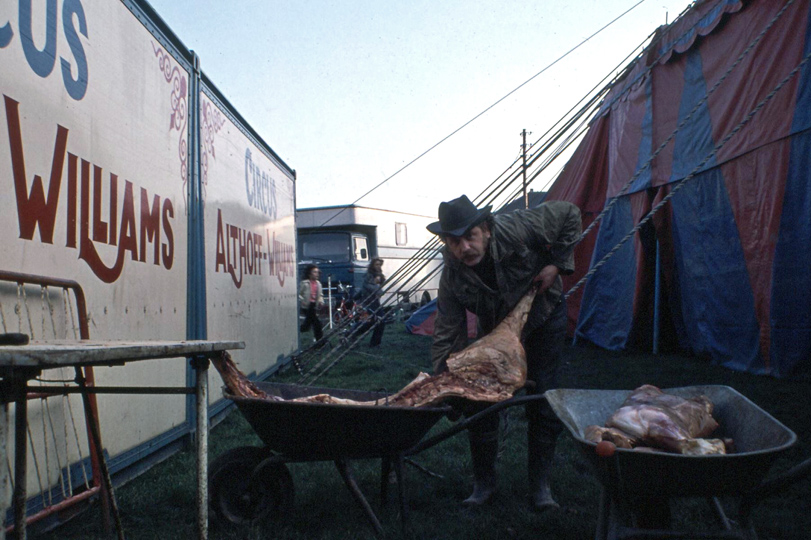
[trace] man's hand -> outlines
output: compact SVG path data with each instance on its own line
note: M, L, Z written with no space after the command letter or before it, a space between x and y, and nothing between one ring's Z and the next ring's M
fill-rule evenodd
M540 273L533 279L533 283L540 283L538 292L543 292L549 288L554 282L559 273L559 268L554 265L548 265L542 269Z

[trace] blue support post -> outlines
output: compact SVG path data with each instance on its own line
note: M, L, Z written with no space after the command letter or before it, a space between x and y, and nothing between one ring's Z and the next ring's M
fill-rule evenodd
M200 58L195 52L191 51L193 61L189 87L189 134L190 160L189 207L187 311L187 339L207 339L207 330L204 227L204 209L201 191L201 180L199 99L201 84ZM186 406L186 416L189 430L195 441L197 457L198 512L197 519L199 540L208 540L208 506L207 491L208 455L208 358L197 357L190 360L187 370L187 385L196 387L195 395L188 395Z
M200 187L201 183L199 98L201 84L200 59L192 50L192 68L190 76L188 107L189 129L189 155L188 210L187 299L187 320L186 339L207 339L206 311L205 267L203 204ZM196 418L196 400L194 395L188 395L186 402L186 419L189 429L189 433L193 435L197 431ZM187 386L194 388L197 384L197 373L190 363L187 367L186 378Z

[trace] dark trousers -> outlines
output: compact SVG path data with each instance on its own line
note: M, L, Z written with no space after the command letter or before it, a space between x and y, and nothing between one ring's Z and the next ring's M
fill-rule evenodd
M383 334L385 329L384 316L379 299L375 299L370 306L370 310L375 327L372 332L372 336L370 342L370 347L378 347L381 343Z
M314 333L315 340L320 340L323 336L323 329L322 324L316 313L316 303L310 303L308 307L303 310L304 314L304 320L300 328L300 332L308 332L312 326Z
M350 338L354 339L359 339L368 332L371 331L370 347L378 347L381 343L385 328L385 324L383 318L378 316L374 313L372 313L369 319L362 323L357 324L357 326L350 331Z
M553 311L546 323L525 338L524 344L527 355L527 380L535 382L535 388L528 390L528 394L542 394L547 390L557 387L559 366L565 343L567 322L565 302L561 302ZM539 446L554 446L563 426L545 399L528 403L526 407L529 440Z
M385 328L385 324L382 318L375 317L375 325L372 331L372 336L370 342L370 347L378 347L381 343Z
M566 313L565 302L561 302L553 311L545 323L525 337L524 342L527 358L527 380L535 383L535 387L527 390L528 394L541 394L548 390L556 387L558 372L566 335ZM526 405L526 413L528 424L528 438L536 448L548 448L554 446L563 426L545 399L531 402ZM499 414L491 414L470 427L470 435L474 438L488 439L488 434L499 431Z

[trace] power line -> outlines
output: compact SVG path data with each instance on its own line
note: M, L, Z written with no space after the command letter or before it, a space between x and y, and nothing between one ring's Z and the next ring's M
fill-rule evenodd
M446 136L379 183L324 222L320 226L324 226L341 214L350 206L354 205L383 185L407 168L443 143L513 94L575 51L596 36L629 13L644 2L646 0L640 0L624 12L592 34L515 88L469 120Z

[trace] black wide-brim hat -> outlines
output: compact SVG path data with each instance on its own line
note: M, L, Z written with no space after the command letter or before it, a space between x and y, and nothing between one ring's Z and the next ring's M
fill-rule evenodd
M471 228L485 220L490 214L492 206L489 205L483 208L479 209L469 200L467 196L463 195L449 202L442 202L439 206L438 213L439 221L429 224L426 228L431 232L438 235L462 236Z

